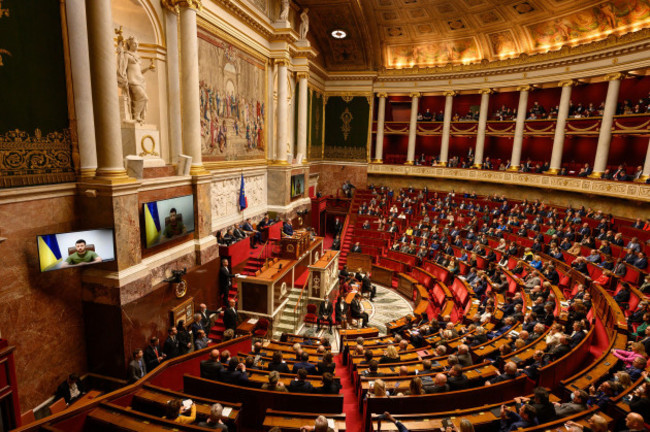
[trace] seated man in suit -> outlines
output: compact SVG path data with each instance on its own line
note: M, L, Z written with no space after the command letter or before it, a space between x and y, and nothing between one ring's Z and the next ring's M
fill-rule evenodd
M292 381L289 385L288 390L294 393L313 393L314 389L311 383L306 381L306 378L308 374L306 369L301 368L297 370L297 379Z
M505 364L504 369L504 373L498 375L494 378L490 380L485 383L487 385L491 385L517 378L522 374L518 371L516 363L510 361Z
M328 329L329 334L332 334L332 322L333 306L328 296L325 296L324 300L319 306L317 322L317 331L319 331L321 326L321 321L325 321L329 323L329 331Z
M535 408L529 404L522 404L517 412L507 410L505 405L501 405L501 420L499 432L504 432L515 431L521 428L528 428L536 425L537 424Z
M292 224L290 219L286 219L283 225L282 231L284 235L289 236L293 236L294 232Z
M350 252L357 253L362 253L362 249L360 245L360 242L356 242L352 248Z
M370 294L370 301L374 301L374 299L376 295L376 287L372 284L368 275L364 275L362 281L362 292L369 292Z
M557 417L562 418L583 411L587 409L586 403L588 399L588 395L585 391L579 390L575 390L572 394L572 402L562 403L554 402Z
M462 366L459 364L455 364L449 372L448 382L451 390L463 390L469 388L469 380L463 372Z
M295 363L293 368L292 373L297 373L301 369L305 370L308 375L318 375L317 369L315 365L309 362L309 353L304 351L300 354L300 361Z
M75 373L70 374L66 380L58 386L55 396L55 400L62 398L64 399L67 405L69 405L74 402L86 393L83 385L80 379Z
M242 363L240 363L239 358L235 356L230 359L228 363L228 368L221 371L219 375L219 380L223 382L236 385L245 386L249 384L249 380L246 371L246 366Z
M276 371L282 373L291 373L287 364L283 359L283 355L281 351L275 351L272 357L272 361L267 364L267 370L272 371Z
M235 332L238 322L238 314L235 308L235 300L230 298L229 303L229 307L224 311L223 320L224 325L226 330L231 329Z
M435 376L433 384L424 388L424 389L427 394L436 393L443 393L449 391L450 387L447 383L447 375L440 373Z
M369 316L367 313L362 311L361 298L360 294L357 293L352 301L350 305L350 310L352 318L358 319L362 319L362 327L367 327Z
M258 245L262 243L262 240L260 231L256 231L251 224L250 219L246 219L244 223L241 224L241 229L245 232L250 235L251 241L251 247L255 249Z
M213 380L218 380L220 373L223 369L223 364L219 361L220 357L220 353L218 349L213 349L210 353L208 359L204 360L200 362L200 377Z

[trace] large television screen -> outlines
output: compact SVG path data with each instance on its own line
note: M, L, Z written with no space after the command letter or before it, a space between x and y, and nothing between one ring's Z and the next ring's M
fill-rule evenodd
M145 244L147 248L161 244L178 237L194 231L194 214L193 195L183 196L144 204L144 222Z
M114 234L112 229L96 229L90 230L55 234L37 235L37 242L40 270L42 272L66 268L76 267L115 260Z
M291 176L291 198L298 196L303 195L305 190L305 178L304 174L299 174Z

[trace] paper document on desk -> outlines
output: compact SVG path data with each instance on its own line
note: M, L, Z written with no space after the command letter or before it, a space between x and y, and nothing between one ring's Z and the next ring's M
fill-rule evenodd
M256 318L251 318L247 321L249 324L253 324L253 325L257 323L258 321L258 319Z
M327 419L328 423L328 427L334 430L336 429L335 427L335 423L334 419L329 418Z
M190 399L183 400L183 406L185 410L189 410L192 407L193 403L191 399Z
M231 412L232 412L232 408L230 407L224 407L222 411L222 417L229 417Z

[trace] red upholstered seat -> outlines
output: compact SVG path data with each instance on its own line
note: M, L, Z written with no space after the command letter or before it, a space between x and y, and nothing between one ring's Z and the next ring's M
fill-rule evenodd
M313 324L317 322L317 316L316 314L317 308L315 304L308 304L307 307L307 312L304 318L304 322Z
M265 338L268 333L269 322L268 320L264 318L260 318L253 333L255 337Z

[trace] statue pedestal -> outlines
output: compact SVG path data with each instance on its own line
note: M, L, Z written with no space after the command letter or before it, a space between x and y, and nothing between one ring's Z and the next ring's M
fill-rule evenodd
M291 29L291 23L287 20L278 20L271 23L272 27L274 27L276 29Z
M305 39L299 39L299 40L295 42L295 46L299 48L310 48L311 46L309 40Z
M165 166L165 162L160 156L160 134L155 125L141 124L133 122L122 122L122 140L123 152L124 156L131 155L142 157L144 162L144 168L157 167L161 167Z

